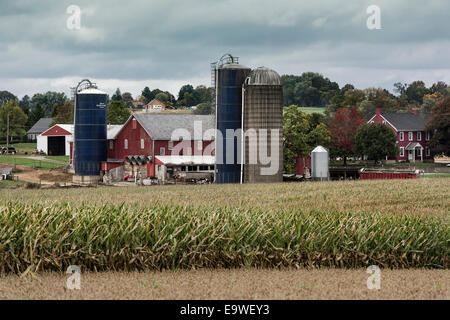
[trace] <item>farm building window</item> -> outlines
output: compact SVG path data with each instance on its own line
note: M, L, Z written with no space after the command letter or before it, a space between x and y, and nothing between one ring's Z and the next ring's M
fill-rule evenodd
M162 147L160 149L160 155L165 155L165 149L166 148Z
M413 132L408 132L408 137L409 141L413 141Z
M137 128L137 123L136 119L133 119L132 122L132 128L135 129Z
M141 145L141 149L144 149L145 145L144 139L141 139L140 141Z
M400 147L400 157L404 157L404 147Z
M208 171L208 166L200 166L200 171Z
M426 133L426 139L427 141L430 140L430 133L428 130Z
M110 140L109 143L109 147L112 151L113 147L113 140Z
M174 142L173 141L169 141L168 144L168 149L171 150L172 150L174 146Z
M419 132L417 132L417 140L420 141L422 140L422 134L419 130Z
M203 150L203 142L201 141L197 141L197 150Z
M404 141L404 132L400 132L400 141Z
M128 141L126 138L124 141L124 149L128 149Z

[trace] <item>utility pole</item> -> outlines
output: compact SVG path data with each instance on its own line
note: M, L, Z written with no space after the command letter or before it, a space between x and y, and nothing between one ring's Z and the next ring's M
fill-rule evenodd
M9 146L9 112L7 115L7 152L8 154Z

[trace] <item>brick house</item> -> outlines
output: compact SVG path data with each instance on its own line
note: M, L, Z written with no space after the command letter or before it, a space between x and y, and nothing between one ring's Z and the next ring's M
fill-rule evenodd
M154 99L144 106L144 108L147 112L158 111L163 111L166 109L166 105L161 101L157 99Z
M138 172L140 177L154 177L159 175L161 170L172 174L177 171L184 172L196 172L205 171L214 172L214 133L208 135L207 131L215 129L214 116L181 114L134 113L130 117L120 130L108 136L107 147L107 161L102 163L102 169L106 174L110 174L114 181L126 176L133 176ZM176 129L185 131L192 138L184 140L171 136ZM194 131L194 125L196 129L201 125L201 139L197 138ZM173 150L177 151L176 156Z
M398 161L432 161L433 159L429 147L429 142L431 137L431 133L425 130L426 124L429 118L429 115L420 115L416 110L411 113L384 113L381 109L377 109L375 115L367 123L382 123L387 125L394 130L397 137L397 143L399 150L399 154L394 159Z

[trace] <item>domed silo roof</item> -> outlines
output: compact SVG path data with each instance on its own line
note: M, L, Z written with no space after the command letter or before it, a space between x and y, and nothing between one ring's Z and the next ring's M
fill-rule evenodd
M258 67L251 72L247 81L248 86L249 85L282 85L281 78L279 74L275 71L266 67Z

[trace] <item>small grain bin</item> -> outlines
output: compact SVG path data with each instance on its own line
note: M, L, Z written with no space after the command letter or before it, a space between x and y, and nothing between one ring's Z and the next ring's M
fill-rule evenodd
M311 174L313 180L328 180L329 176L329 161L328 150L321 146L317 146L311 153Z

